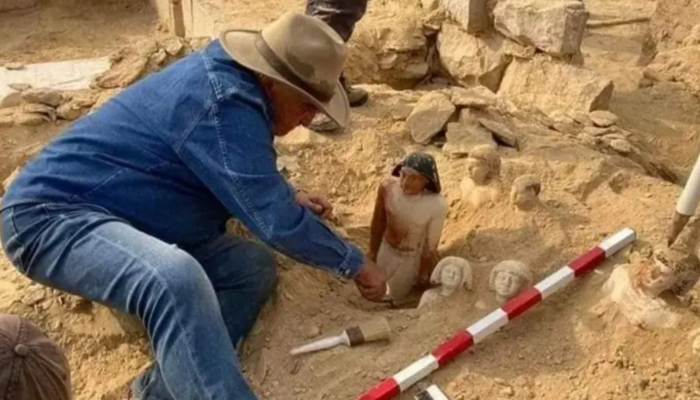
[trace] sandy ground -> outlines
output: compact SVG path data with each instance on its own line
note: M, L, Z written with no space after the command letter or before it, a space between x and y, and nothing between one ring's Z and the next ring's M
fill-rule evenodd
M40 7L31 9L0 13L0 35L3 39L0 43L0 64L11 62L56 61L105 56L111 53L116 47L130 44L143 37L150 37L154 39L165 34L158 22L155 12L148 7L145 0L43 0Z
M241 353L246 372L262 399L353 399L384 376L391 375L497 306L487 284L490 268L501 260L515 258L530 264L538 280L625 225L638 231L639 241L589 276L571 285L422 383L438 383L454 400L519 399L583 400L606 399L700 399L700 366L691 350L692 332L699 327L695 290L689 304L672 304L670 309L679 314L679 323L671 329L645 329L631 325L617 309L604 301L601 287L612 270L662 240L679 187L646 175L623 157L604 154L539 125L510 121L522 140L520 151L502 148L503 168L501 180L496 185L502 195L495 203L478 208L460 200L459 183L465 174L464 160L449 160L436 146L415 146L401 123L388 118L389 105L377 97L355 112L348 134L323 139L300 131L279 143L281 153L295 157L300 166L289 173L291 181L306 189L328 193L352 241L366 247L376 185L405 153L418 148L435 154L450 208L440 248L442 254L466 257L474 268L474 289L457 297L451 307L419 313L413 309L396 310L362 301L354 286L281 257L282 273L279 289L263 313ZM106 309L33 284L15 272L6 259L0 258L0 310L32 318L67 350L73 370L77 400L125 400L125 385L149 363L149 349L140 332L121 327ZM698 149L699 101L675 84L660 84L647 88L637 88L642 71L636 65L644 23L589 30L583 47L587 67L613 79L617 88L610 109L620 116L619 126L632 132L631 140L649 150L677 172L686 175ZM387 316L394 333L391 341L351 349L341 348L300 358L289 357L288 350L309 338L309 332L331 333L375 315ZM49 126L39 129L0 129L0 180L7 175L61 126ZM7 53L22 61L43 61L45 56L99 56L110 45L106 42L51 47L39 40L34 54L20 54L20 44L0 46L0 63ZM507 195L514 178L528 172L542 179L541 202L533 212L521 212L509 204ZM587 1L593 19L651 14L653 2ZM131 22L138 35L150 35L152 25L132 21L147 17L148 12L124 12L123 21L111 28L92 28L92 32L129 32ZM241 18L271 19L286 6L272 1L239 7ZM73 25L56 23L33 33L40 36ZM0 15L0 32L6 28L2 22L24 16ZM138 2L105 2L110 7ZM386 89L367 86L375 93Z

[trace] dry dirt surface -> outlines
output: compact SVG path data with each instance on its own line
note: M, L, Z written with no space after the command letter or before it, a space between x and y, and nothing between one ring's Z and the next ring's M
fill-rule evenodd
M698 100L680 83L662 82L640 88L644 68L636 64L654 5L653 1L593 0L585 2L593 21L633 18L642 22L588 28L582 50L586 67L614 81L616 87L610 106L627 141L646 151L636 158L584 140L574 134L550 129L535 118L489 110L483 112L504 122L518 135L518 149L498 147L502 162L501 176L491 185L500 196L478 207L462 199L460 184L468 169L464 159L448 158L440 148L444 138L427 145L415 144L405 126L406 114L424 92L398 92L382 85L366 85L372 96L368 104L355 110L349 129L343 134L324 137L301 128L277 143L290 181L307 190L328 193L336 208L336 220L352 241L366 248L376 186L408 151L428 151L436 157L450 210L440 247L442 255L458 255L470 261L474 270L474 288L453 299L453 306L437 310L393 309L363 301L353 285L280 257L281 279L277 293L264 310L240 354L247 374L262 399L291 400L354 399L380 379L394 374L497 306L487 283L491 266L506 259L518 259L531 265L538 281L621 227L635 228L639 240L592 273L544 302L417 386L437 383L454 400L519 399L577 400L640 399L700 400L700 366L692 345L700 326L697 287L685 301L668 305L679 317L673 328L651 328L632 325L614 305L604 301L603 285L615 267L648 256L651 246L662 242L680 186L662 178L647 160L656 159L683 179L698 152L700 119ZM150 363L150 351L141 329L116 318L106 308L36 285L17 273L5 258L0 258L0 312L15 313L34 320L69 353L77 400L126 400L126 384ZM74 20L62 19L35 29L34 39L8 32L13 61L44 61L61 56L101 56L113 46L106 42L68 46L72 39L59 36L55 45L45 41L51 31L68 32ZM390 342L331 350L296 358L288 355L290 349L318 335L330 334L376 315L387 317L394 333ZM37 128L20 127L0 128L0 181L65 125L47 124ZM95 2L89 2L90 36L97 37L132 26L141 34L151 23L147 11L100 14ZM528 173L541 180L542 191L533 211L524 212L511 205L508 194L514 179ZM368 21L388 20L401 13L398 0L371 1L368 16L358 27L359 38L371 31ZM242 16L267 19L301 4L247 2ZM0 16L0 33L34 13L57 12L60 2L49 2L48 8ZM353 45L356 59L372 59L364 42ZM441 89L445 82L437 79L421 89ZM104 2L108 8L138 2ZM413 399L415 388L399 399ZM0 46L0 63L8 50Z
M154 11L148 7L145 0L42 0L40 6L36 8L0 13L0 61L0 65L11 62L24 63L58 61L109 55L116 47L126 45L145 37L155 38L164 35Z

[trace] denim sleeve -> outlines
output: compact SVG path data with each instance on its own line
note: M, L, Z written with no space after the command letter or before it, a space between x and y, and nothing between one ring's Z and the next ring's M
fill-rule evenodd
M342 277L354 279L364 262L364 256L356 246L340 239L314 214L296 203L292 187L277 170L273 139L268 122L259 108L243 100L228 98L213 105L210 112L184 139L176 150L182 159L215 195L227 209L258 237L273 248L304 264L329 270Z

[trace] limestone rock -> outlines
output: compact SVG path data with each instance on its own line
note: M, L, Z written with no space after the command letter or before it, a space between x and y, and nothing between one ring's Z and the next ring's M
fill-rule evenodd
M488 30L490 26L487 4L487 0L442 0L443 6L448 13L455 21L459 23L464 30L469 33L479 33Z
M681 82L687 86L689 90L697 96L700 96L700 45L695 45L665 52L659 53L652 64L647 67L644 72L645 76L652 76L657 80L677 82Z
M437 47L442 65L457 82L466 87L482 85L495 92L499 89L504 71L511 61L513 57L500 50L505 40L499 36L491 35L480 37L473 36L450 24L444 24L437 40Z
M423 144L427 144L430 140L433 137L443 129L445 125L455 112L456 108L445 95L438 92L430 92L421 98L412 112L407 119L406 123L411 135L416 142Z
M183 50L185 46L181 38L174 36L164 40L161 44L162 47L166 53L172 56L178 56Z
M655 6L649 25L647 35L644 39L643 53L643 58L652 59L657 52L664 52L693 44L693 31L700 20L700 3L696 0L659 0L654 2Z
M627 140L618 138L613 140L609 143L612 148L616 151L622 154L628 154L632 151L632 147L631 145Z
M591 112L589 116L594 125L601 128L606 128L614 125L617 123L618 117L611 112L604 110L597 110L592 112Z
M452 122L447 125L446 137L447 141L443 148L443 152L453 158L467 157L474 148L485 145L496 149L497 145L494 140L491 133L477 124L473 123Z
M497 140L505 145L510 147L517 148L518 146L518 142L517 137L509 128L502 124L494 121L483 118L479 118L478 121L480 125L481 125L489 131L493 133Z
M164 49L160 49L150 57L150 61L157 66L162 66L165 62L168 56L168 55Z
M15 120L17 124L25 126L38 126L44 123L49 121L48 117L42 114L34 113L29 113L23 112L18 114Z
M500 0L494 11L495 28L504 35L522 44L532 46L550 54L557 56L575 55L579 53L589 14L585 9L584 3L578 0Z
M83 113L85 109L77 102L72 101L58 107L56 111L58 117L65 120L71 121L76 119L80 117Z
M610 127L604 128L597 127L591 126L587 126L584 128L584 132L589 135L596 137L607 135L615 132L615 129Z
M112 65L110 69L96 77L95 81L95 85L100 88L109 89L126 87L143 76L147 69L149 58L152 53L148 53L151 49L150 44L147 44L142 47L136 48L124 48L119 50L116 54L112 56Z
M499 91L498 95L507 99L521 109L529 111L538 111L548 115L560 112L571 115L580 112L586 113L600 109L607 109L615 86L611 80L598 77L594 72L542 56L537 56L531 60L515 59L507 69Z
M32 103L28 103L23 106L22 111L25 113L40 114L44 116L51 121L56 121L56 109L52 107L42 104Z
M28 103L34 103L47 105L52 107L56 107L60 105L64 100L62 93L56 90L45 88L37 88L35 89L30 89L23 92L21 96L24 101Z
M510 195L511 202L518 208L525 211L532 210L537 205L539 200L538 197L541 191L541 182L538 177L529 174L517 177L513 183Z
M7 86L14 90L21 92L31 89L31 85L24 83L9 83Z
M328 138L304 127L299 126L283 137L279 137L274 140L282 146L293 148L291 147L307 147L327 142Z
M345 67L346 76L352 81L375 82L380 82L388 84L394 87L412 87L426 76L430 69L430 57L428 51L428 41L424 32L424 18L427 14L414 4L405 4L406 12L394 13L390 17L373 19L372 25L359 26L353 37L354 49L349 54Z
M458 107L484 108L496 105L496 94L483 86L479 86L471 88L454 87L450 88L450 94L452 103Z
M24 69L24 64L20 63L12 62L10 63L6 63L4 66L5 69L9 71L16 71Z

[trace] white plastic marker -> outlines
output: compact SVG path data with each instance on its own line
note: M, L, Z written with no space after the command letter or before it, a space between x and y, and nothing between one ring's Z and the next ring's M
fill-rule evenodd
M416 361L391 377L380 382L359 397L359 400L389 400L395 398L415 384L428 376L433 372L445 366L463 352L484 340L491 334L511 321L521 315L576 279L587 274L606 260L622 249L635 241L636 235L632 229L625 228L610 236L588 251L550 275L531 288L522 292L499 308L435 348L432 352Z
M351 347L368 342L389 339L391 332L390 327L387 320L383 318L376 318L359 325L348 328L338 335L321 339L300 347L291 350L290 354L295 355L323 350L331 348L340 345L345 345Z
M433 385L418 393L415 398L417 400L450 400L444 392L436 385Z
M668 244L670 247L691 218L695 213L700 200L700 155L699 155L689 177L677 202L671 228L668 237Z

